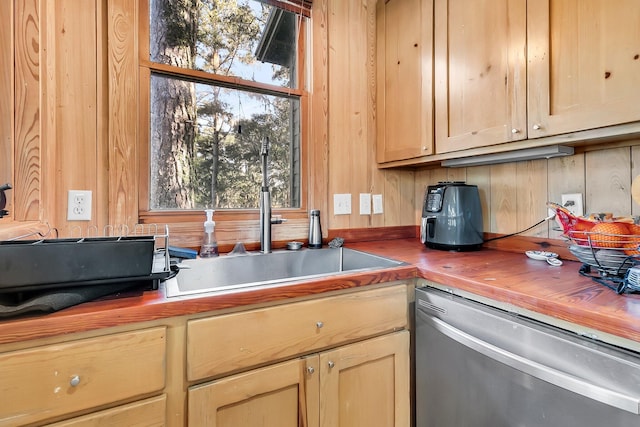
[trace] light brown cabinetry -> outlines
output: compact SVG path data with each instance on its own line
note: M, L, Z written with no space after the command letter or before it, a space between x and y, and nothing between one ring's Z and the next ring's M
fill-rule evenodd
M532 1L516 0L435 0L434 54L435 58L435 153L465 152L463 150L611 126L640 120L640 47L638 43L640 36L640 4L635 0L597 1L555 0ZM604 130L597 137L606 137L608 131Z
M434 52L435 56L435 123L436 153L443 153L525 139L527 135L526 88L526 0L435 0Z
M376 8L377 56L377 159L378 163L415 158L433 153L433 71L432 67L433 55L433 0L378 0Z
M394 426L403 427L409 425L409 331L403 331L340 347L326 352L257 369L193 387L188 391L188 426L193 427L238 427L243 426L284 427Z
M407 287L403 285L393 286L192 321L187 326L187 377L191 381L213 376L219 379L191 386L188 393L188 426L314 426L389 425L406 426L409 421L409 340L408 331L394 332L407 326ZM221 378L226 372L236 372Z
M592 0L587 2L575 0L539 0L527 2L528 60L529 91L528 95L529 123L528 138L534 138L614 125L640 120L640 19L640 3L636 0Z
M163 326L135 331L120 333L0 353L0 413L0 426L20 426L65 416L112 404L150 395L163 389L165 384L166 330ZM135 420L148 406L136 405L94 415L94 419L128 419L128 414ZM164 398L148 403L155 408L164 408ZM91 425L91 421L85 420L68 425ZM164 419L164 409L157 417Z

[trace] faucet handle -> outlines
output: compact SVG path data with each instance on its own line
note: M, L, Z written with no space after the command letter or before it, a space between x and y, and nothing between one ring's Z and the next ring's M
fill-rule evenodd
M283 218L279 215L275 216L273 216L270 221L272 225L273 224L282 224L282 223L287 221L287 219Z

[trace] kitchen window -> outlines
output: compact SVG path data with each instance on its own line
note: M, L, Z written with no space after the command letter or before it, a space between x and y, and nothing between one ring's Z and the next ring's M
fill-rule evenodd
M269 184L273 208L296 209L303 207L303 180L300 172L304 151L303 127L305 114L304 51L304 34L307 9L292 7L294 3L268 0L141 0L141 12L147 24L141 31L141 52L140 64L142 123L148 126L148 144L143 155L146 185L141 186L141 208L148 212L201 210L205 208L220 210L245 210L258 208L262 176L260 154L262 140L269 139Z

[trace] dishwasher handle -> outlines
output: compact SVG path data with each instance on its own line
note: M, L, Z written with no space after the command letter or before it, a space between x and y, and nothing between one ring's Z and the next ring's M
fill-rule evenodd
M640 414L640 397L631 396L590 383L582 379L515 354L479 339L460 330L437 318L429 316L419 311L421 319L438 331L457 342L490 358L534 377L588 398L634 414Z

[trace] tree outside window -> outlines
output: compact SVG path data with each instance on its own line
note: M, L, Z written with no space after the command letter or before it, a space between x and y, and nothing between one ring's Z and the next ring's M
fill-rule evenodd
M300 97L298 89L297 40L303 17L254 0L150 0L149 8L150 96L150 206L152 210L201 209L208 207L219 209L235 209L258 208L261 179L260 145L265 138L270 140L269 161L269 184L273 207L291 208L300 207Z

